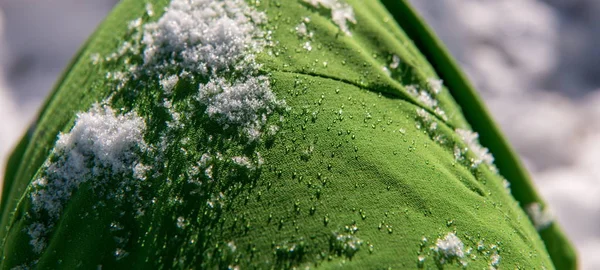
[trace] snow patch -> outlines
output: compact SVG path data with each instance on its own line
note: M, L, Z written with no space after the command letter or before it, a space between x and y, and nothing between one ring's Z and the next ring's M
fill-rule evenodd
M252 69L256 67L253 53L260 51L265 44L265 33L256 26L266 22L266 15L251 8L242 0L215 1L207 0L173 0L167 8L165 12L157 22L146 24L142 43L146 46L144 52L144 64L153 68L166 69L179 68L206 76L216 74L223 71L227 72L237 70Z
M175 84L182 78L193 78L198 75L209 80L200 84L196 98L202 105L206 106L206 112L209 117L219 123L225 129L232 127L239 129L251 141L256 141L261 135L268 116L274 113L279 108L285 107L285 101L278 101L271 90L268 77L257 75L260 65L255 61L256 53L262 52L270 37L258 27L266 22L266 15L248 6L244 0L213 1L209 0L173 0L159 20L144 27L143 43L145 47L143 54L145 66L159 74L161 85L165 93L170 94ZM168 108L172 115L176 116L172 108ZM306 28L300 27L298 31L305 32ZM308 42L308 50L312 50ZM179 70L178 74L171 73Z
M459 128L455 130L464 143L466 144L468 149L476 156L471 162L471 167L477 168L482 162L490 166L490 168L495 168L494 162L494 158L487 148L480 145L478 141L478 133L468 130Z
M201 84L198 99L199 101L207 106L206 112L211 117L217 120L226 129L231 125L240 126L250 140L256 140L260 134L267 121L267 116L271 114L279 107L285 106L285 102L277 100L275 96L270 90L270 86L268 78L264 76L248 77L245 81L236 81L232 83L223 78L218 77L210 80L207 84Z
M144 175L147 167L142 165L135 153L137 149L146 147L143 137L145 126L145 121L134 112L119 116L111 107L96 104L87 112L78 114L74 125L70 132L60 134L53 150L53 155L44 165L42 175L32 182L31 200L34 219L39 218L43 215L47 215L50 219L40 222L36 222L29 226L28 232L32 239L30 242L35 252L39 253L45 248L45 241L44 237L61 215L64 207L68 202L73 192L77 190L80 185L94 179L100 182L106 181L114 177L140 177Z

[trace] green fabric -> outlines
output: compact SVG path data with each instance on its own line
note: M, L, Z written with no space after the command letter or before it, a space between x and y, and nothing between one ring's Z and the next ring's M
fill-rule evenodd
M464 242L467 268L490 267L494 253L501 256L499 268L540 269L576 269L574 251L555 223L538 234L520 205L541 201L522 166L506 143L473 90L439 42L404 1L363 2L347 1L354 8L357 24L349 23L352 36L344 35L332 21L328 10L299 1L252 1L253 7L266 13L269 21L263 28L272 31L273 47L258 55L261 73L268 76L277 98L286 100L289 110L280 110L267 121L279 125L280 131L260 144L240 144L239 135L223 132L206 118L203 110L190 106L193 93L205 78L177 83L172 99L173 107L181 109L188 124L185 129L169 130L165 123L169 118L160 105L165 97L154 77L138 77L118 89L105 73L124 70L124 59L141 62L140 56L128 55L116 61L95 64L90 60L95 53L105 57L118 50L123 41L135 41L136 33L128 29L128 22L141 17L144 22L157 20L169 1L150 1L157 14L149 18L144 1L123 0L83 48L46 103L33 130L17 147L7 169L1 207L1 269L10 269L16 266L36 266L40 268L150 268L284 268L303 267L373 269L388 268L462 268L459 258L445 258L435 251L436 241L453 232ZM107 200L87 183L78 188L67 203L42 255L32 251L26 227L32 224L30 195L32 182L43 173L43 163L53 158L52 150L59 133L71 130L77 113L88 111L92 104L110 98L112 107L137 112L149 126L144 137L149 144L158 145L164 133L170 134L165 158L144 153L143 159L160 174L148 178L139 191L148 204L143 215L135 215L136 208L123 202ZM260 169L241 174L225 162L215 183L202 186L201 192L190 181L190 169L197 164L206 148L228 154L260 152L264 162ZM454 157L454 144L465 146L455 129L473 129L495 157L500 175L484 163L475 169ZM408 84L426 87L429 78L442 78L445 88L436 98L447 120L407 91ZM310 52L302 48L307 40L299 37L293 29L306 17L310 17L309 30L314 31ZM400 58L400 66L388 76L381 68L390 64L394 54ZM215 208L206 203L222 192L224 206ZM351 240L359 249L348 248L339 237ZM502 175L511 183L512 196L504 187ZM416 112L423 108L431 120L425 121ZM435 132L426 126L437 122ZM120 179L112 179L115 188Z

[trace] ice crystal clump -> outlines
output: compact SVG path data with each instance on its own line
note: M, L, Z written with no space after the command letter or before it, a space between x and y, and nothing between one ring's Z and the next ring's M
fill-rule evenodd
M53 150L53 157L44 164L42 175L32 182L31 200L34 219L43 221L34 223L28 227L28 233L32 238L31 243L35 252L40 253L45 247L44 237L54 225L61 215L64 207L73 193L84 183L93 180L92 186L98 186L113 177L137 178L142 182L147 167L140 163L136 150L145 147L143 136L145 121L134 112L123 115L117 115L111 107L96 104L87 112L78 114L74 126L70 132L60 134ZM48 215L48 220L41 219L42 215Z
M340 29L344 33L349 36L352 36L347 22L350 22L356 25L356 21L353 9L350 5L339 0L303 0L316 8L322 7L331 10L331 16L332 20Z
M475 168L479 166L482 162L486 164L491 167L490 168L494 169L495 167L493 163L494 162L494 158L487 148L480 145L478 141L478 133L469 130L463 129L455 129L456 132L464 142L469 150L475 155L475 159L471 160L471 166Z
M165 93L170 94L175 84L182 78L193 78L198 75L209 80L199 85L196 99L205 106L208 117L217 122L225 129L235 127L251 141L256 141L261 135L268 116L274 113L277 109L285 107L285 102L277 100L270 88L268 76L257 76L259 65L255 60L256 54L262 51L267 44L268 37L258 26L266 22L266 15L250 7L243 0L214 1L206 0L173 0L159 20L144 27L144 33L142 42L145 46L143 53L145 66L151 71L158 72L161 85ZM171 108L167 108L175 118L178 114ZM174 70L179 73L171 74Z
M417 99L427 107L434 110L435 114L445 121L449 120L445 112L439 105L436 96L441 93L442 86L442 82L443 81L431 78L427 80L427 87L422 88L417 85L409 85L405 86L405 90L411 95Z
M437 239L434 250L439 255L439 259L441 264L445 264L447 262L451 262L454 260L458 260L460 264L464 267L468 264L466 261L460 260L465 257L464 243L452 232L449 232L443 239Z
M198 96L198 100L207 106L206 112L212 118L217 120L226 129L231 125L242 127L242 129L249 139L256 140L260 136L262 127L266 125L267 116L273 113L276 109L285 105L284 101L278 101L270 88L269 79L265 76L259 76L255 77L249 77L247 80L239 82L230 82L223 78L214 78L207 83L200 85L200 91Z
M549 212L547 208L545 210L539 203L535 202L527 205L525 209L533 224L538 231L542 230L550 226L554 220L553 215Z
M437 94L441 93L442 88L443 84L443 81L438 79L430 78L428 79L427 80L427 84L433 93L437 95Z
M295 27L296 35L297 33L298 37L311 39L312 38L314 34L313 32L308 30L307 24L310 22L310 18L306 17Z
M307 36L308 34L307 28L305 23L303 22L302 22L296 26L295 29L298 36L303 37Z
M457 257L461 258L464 257L464 245L462 242L454 233L450 232L442 239L437 239L436 246L436 251L445 257L449 258L453 257Z
M252 9L242 0L215 1L209 0L173 0L167 8L165 12L157 22L146 24L142 43L146 46L144 52L144 63L148 66L155 68L169 68L178 67L191 72L196 72L206 76L222 71L230 71L236 69L252 69L255 65L253 52L259 52L265 44L264 33L257 25L266 22L265 14Z

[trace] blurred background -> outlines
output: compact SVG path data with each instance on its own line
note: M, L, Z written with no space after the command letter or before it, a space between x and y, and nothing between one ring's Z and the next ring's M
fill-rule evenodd
M548 202L555 215L579 250L582 269L600 269L600 171L600 56L600 0L411 0L448 47L477 87L492 113L532 174L539 191ZM0 0L0 126L0 162L5 163L6 156L32 120L45 97L80 46L118 0Z

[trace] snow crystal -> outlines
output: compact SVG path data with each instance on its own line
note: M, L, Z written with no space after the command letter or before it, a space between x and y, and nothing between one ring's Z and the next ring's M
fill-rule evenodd
M544 210L540 203L535 202L527 205L525 209L533 224L538 231L542 230L546 228L551 225L554 219L553 215L549 212L547 208Z
M141 26L142 24L142 20L141 18L137 18L137 19L130 21L128 25L128 29L131 30L135 29Z
M250 7L242 0L215 1L207 0L173 0L158 21L146 25L142 42L145 46L144 52L144 61L146 66L160 74L160 83L167 95L181 77L191 77L198 74L207 78L208 82L199 85L198 93L196 99L205 106L207 115L227 129L231 127L239 128L252 142L258 139L269 115L281 106L285 106L285 102L277 100L270 88L268 76L256 76L259 65L255 61L255 54L261 51L266 45L266 35L258 26L266 22L266 15ZM161 74L184 69L176 75L166 76ZM309 42L307 50L312 49Z
M419 90L419 87L415 85L409 85L405 86L406 93L407 92L411 95L416 98L422 103L429 108L434 109L439 116L445 116L445 112L438 107L438 102L431 94L424 90Z
M253 57L251 53L260 51L264 43L264 33L256 26L265 22L266 18L265 14L252 9L242 0L215 1L207 0L173 0L167 8L165 13L157 22L146 24L142 42L146 47L144 51L144 61L147 66L162 68L172 68L176 66L192 72L196 72L206 76L222 71L229 71L240 69L254 68ZM240 62L246 62L240 66Z
M311 39L312 38L314 34L312 31L308 31L307 24L310 22L310 18L306 17L295 27L296 35L297 33L298 37Z
M487 148L480 145L478 141L478 133L469 130L463 129L455 129L456 132L464 142L467 146L467 148L477 157L472 162L472 167L478 167L482 163L484 163L495 168L493 164L494 158Z
M152 4L148 3L147 3L145 7L146 11L146 14L151 17L154 15L154 10Z
M201 85L198 100L207 106L206 113L215 119L226 129L231 125L241 126L251 140L257 139L263 126L266 124L267 116L271 114L279 107L285 106L285 102L277 100L274 94L270 90L270 85L267 77L263 76L249 77L246 81L236 81L232 83L223 78L217 78L211 79L208 83Z
M307 50L307 51L311 51L312 49L312 47L310 41L308 41L304 43L303 48Z
M244 167L250 170L254 169L254 165L253 165L248 157L244 156L235 156L230 159L238 166Z
M454 257L463 258L464 256L464 245L462 242L454 233L450 232L442 239L437 239L435 248L438 253L446 258L456 258Z
M354 14L353 8L349 5L338 0L303 0L316 8L320 6L327 9L331 9L331 16L334 23L348 36L352 36L348 26L347 21L356 24L356 20Z
M143 133L145 129L145 121L133 112L123 115L117 115L112 108L95 104L89 112L77 114L75 124L69 133L60 134L53 150L54 158L45 163L42 176L32 182L31 202L33 211L38 215L45 212L50 218L50 224L35 223L30 226L28 232L32 239L31 243L38 254L44 248L44 241L42 237L45 233L62 214L63 208L70 198L72 193L77 190L80 185L94 178L103 180L107 175L114 176L128 175L133 176L141 176L147 168L140 164L134 150L139 147L144 148Z
M428 107L431 108L433 108L437 106L437 100L432 97L428 93L424 91L420 91L418 96L417 96L419 100L420 101Z
M429 78L428 80L427 78L427 84L428 86L434 94L438 94L441 92L443 84L443 81L438 79L433 78Z
M297 35L302 37L306 36L308 32L307 33L307 28L304 22L302 22L295 27L295 28Z
M295 27L296 32L299 37L308 37L309 34L305 23L303 22L302 22Z
M410 94L415 97L419 95L419 92L417 86L413 85L407 85L406 87L405 85L405 90Z
M161 85L164 92L168 94L170 94L175 86L178 82L179 81L179 77L176 75L170 75L172 76L167 76L167 77L160 80L160 85Z

